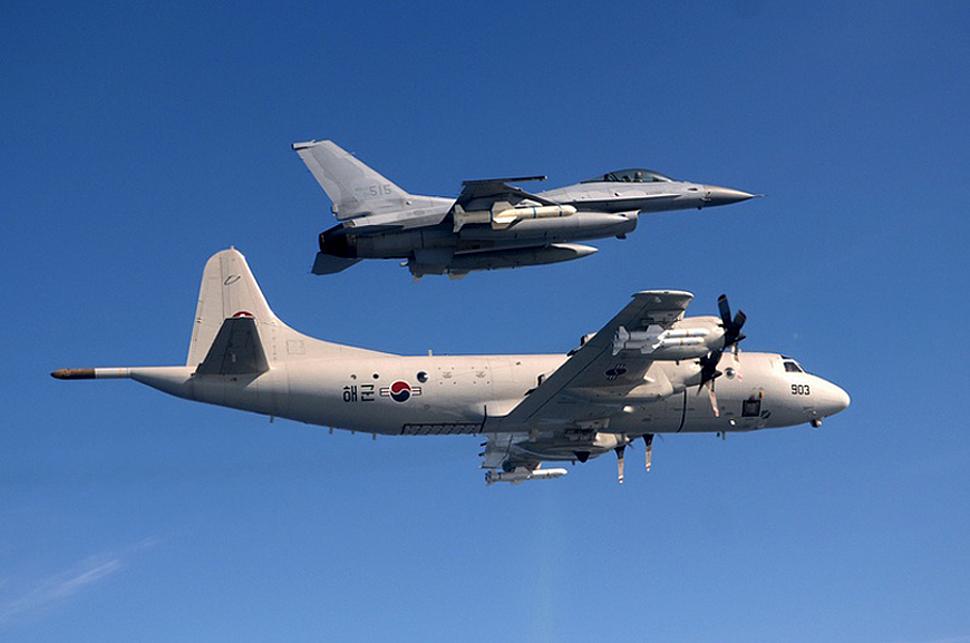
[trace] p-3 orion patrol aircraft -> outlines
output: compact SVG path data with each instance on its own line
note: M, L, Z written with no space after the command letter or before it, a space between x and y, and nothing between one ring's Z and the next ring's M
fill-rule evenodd
M580 183L532 194L510 184L546 179L542 176L466 180L457 199L410 194L329 140L298 143L292 145L331 200L339 224L319 234L319 251L311 271L318 275L339 272L366 258L402 259L415 277L431 274L447 274L455 279L474 271L554 263L580 258L597 252L597 248L570 242L610 237L624 238L637 227L639 213L717 206L747 200L755 195L734 189L675 180L648 169L632 169L609 172Z
M646 446L646 469L650 470L652 439L658 433L747 431L820 422L850 405L848 394L836 385L804 371L794 359L773 353L738 352L746 316L740 310L732 317L726 297L719 300L719 316L684 317L693 295L684 291L661 290L640 292L598 332L584 336L579 346L565 355L402 356L336 344L308 337L286 326L269 308L242 254L231 248L214 254L205 265L186 365L181 366L63 369L51 373L58 379L129 378L178 397L336 428L386 435L436 435L473 434L485 436L483 456L487 482L518 482L566 475L565 468L542 468L543 462L583 462L611 451L618 457L618 481L623 482L625 448L639 438Z

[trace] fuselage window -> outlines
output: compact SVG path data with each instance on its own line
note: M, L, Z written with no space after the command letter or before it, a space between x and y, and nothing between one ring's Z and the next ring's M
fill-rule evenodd
M804 372L802 368L796 363L792 361L784 361L785 372L793 372L800 373Z

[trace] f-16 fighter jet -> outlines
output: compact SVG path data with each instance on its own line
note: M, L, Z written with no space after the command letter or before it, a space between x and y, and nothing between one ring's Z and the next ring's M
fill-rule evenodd
M51 374L58 379L129 378L179 397L319 425L377 434L404 436L471 434L484 436L482 456L487 482L520 482L566 475L566 468L542 468L544 462L584 462L612 451L617 456L619 481L623 482L625 448L638 440L646 447L646 469L650 469L653 437L657 434L698 432L729 433L810 423L814 425L849 406L849 396L839 386L806 372L795 359L774 353L738 352L746 316L740 310L733 317L726 298L719 299L719 316L684 317L693 295L680 290L639 291L599 332L585 336L569 354L535 355L402 356L336 344L308 337L286 326L269 308L242 254L232 248L215 254L206 264L185 366L61 369Z
M638 213L716 206L743 201L755 196L739 190L676 180L647 169L630 169L605 173L580 183L533 194L511 184L546 179L541 176L466 180L457 199L410 194L329 140L294 143L294 148L332 201L332 211L339 224L319 234L319 249L312 270L315 274L337 273L364 259L402 259L415 277L431 274L446 274L458 278L472 271L555 263L580 258L597 252L597 248L572 242L609 237L623 238L637 227Z

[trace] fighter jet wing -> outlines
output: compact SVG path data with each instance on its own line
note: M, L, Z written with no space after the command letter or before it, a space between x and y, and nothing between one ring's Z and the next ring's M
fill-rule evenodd
M454 204L466 210L488 210L494 202L504 201L514 205L523 200L528 199L544 205L557 205L556 202L525 191L510 184L514 182L537 181L545 180L546 176L532 176L528 177L517 177L467 180L463 182L461 191Z
M623 394L644 382L643 377L652 362L651 358L637 350L618 350L616 338L621 326L625 332L642 331L653 325L666 329L681 318L694 295L683 291L642 291L634 295L632 301L598 332L577 349L561 367L543 379L510 414L500 419L503 426L523 425L533 426L566 420L588 420L605 417L615 412L614 406L622 404Z

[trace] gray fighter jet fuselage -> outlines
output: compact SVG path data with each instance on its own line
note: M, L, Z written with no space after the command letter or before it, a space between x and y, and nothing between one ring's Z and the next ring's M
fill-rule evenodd
M330 198L339 224L319 234L319 250L312 270L316 275L341 271L364 259L403 259L413 275L442 274L459 277L473 271L554 263L580 258L597 252L597 248L572 242L611 237L623 238L637 227L638 214L722 205L746 200L755 196L739 190L673 179L645 168L610 172L576 184L531 194L511 184L546 179L540 176L465 181L457 198L411 195L330 141L311 141L292 145Z

